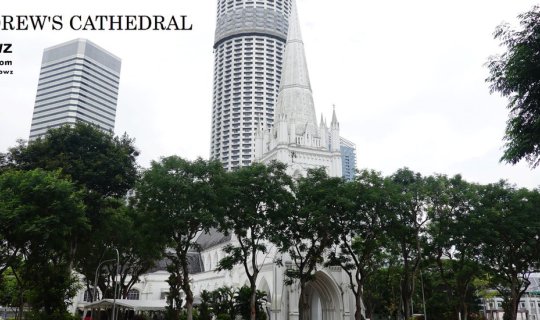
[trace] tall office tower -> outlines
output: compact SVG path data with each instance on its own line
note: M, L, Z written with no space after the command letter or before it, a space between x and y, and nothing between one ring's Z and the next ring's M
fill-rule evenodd
M30 134L30 140L34 139L45 134L48 129L81 121L94 124L103 130L112 132L114 128L121 64L121 59L86 39L77 39L45 49L43 55Z
M266 128L273 123L275 106L280 83L282 65L288 25L288 18L291 8L291 0L217 0L217 19L214 48L214 72L211 147L210 158L221 160L225 168L229 170L250 164L254 159L253 141L256 127L259 120Z
M343 178L349 181L353 180L356 174L356 145L352 142L344 138L340 138L340 147L342 163L342 174Z

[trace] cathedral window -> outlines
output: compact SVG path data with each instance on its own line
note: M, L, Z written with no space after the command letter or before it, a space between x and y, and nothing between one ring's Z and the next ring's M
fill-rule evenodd
M128 291L127 298L129 300L139 300L139 290L135 289L131 289Z
M91 302L99 300L99 292L100 291L96 290L96 295L95 299L92 299L94 292L94 288L92 287L89 289L88 289L84 292L83 301L87 302Z

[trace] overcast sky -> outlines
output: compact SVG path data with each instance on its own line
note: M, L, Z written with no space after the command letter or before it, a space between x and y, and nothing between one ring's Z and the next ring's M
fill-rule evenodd
M495 27L503 21L515 23L517 15L532 8L536 1L524 0L486 0L422 1L298 0L298 8L317 113L330 118L335 103L342 136L357 144L358 168L371 168L389 174L404 166L424 174L441 173L452 175L460 173L469 181L485 183L506 179L519 186L534 188L540 186L540 169L530 170L524 162L515 166L498 163L502 152L502 140L508 113L505 100L496 94L490 95L485 79L489 72L484 65L488 57L502 50L492 36ZM20 1L3 2L1 15L63 15L65 20L74 15L187 15L194 31L71 31L66 26L60 31L0 31L0 43L13 43L13 55L0 54L0 60L12 59L15 75L0 75L0 152L5 152L19 138L28 138L43 49L76 38L87 38L120 57L122 65L115 134L129 133L142 153L138 161L144 166L160 157L175 154L191 159L209 156L212 95L213 49L216 0L135 1L125 2L106 0L82 1Z

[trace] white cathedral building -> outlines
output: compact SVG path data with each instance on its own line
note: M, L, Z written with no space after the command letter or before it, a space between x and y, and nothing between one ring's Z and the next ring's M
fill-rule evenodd
M255 161L267 163L275 159L288 165L288 173L295 177L305 175L308 169L324 167L329 175L335 177L342 177L339 128L339 124L334 110L329 128L324 118L317 125L314 105L295 1L293 1L289 25L282 76L273 128L264 128L259 124L254 140ZM354 318L355 304L348 277L340 267L328 267L319 266L314 279L306 286L306 294L310 309L306 316L311 320L346 320ZM223 286L239 287L249 284L242 265L230 271L215 271L218 263L225 255L222 249L227 245L235 242L234 235L226 236L217 232L212 232L200 235L197 241L201 250L192 254L190 264L192 275L192 289L196 297L204 290L211 291ZM299 289L296 285L288 286L283 283L287 258L283 257L285 267L278 266L274 261L277 253L274 248L270 248L270 255L257 257L261 272L257 280L257 289L267 293L268 303L266 307L270 320L298 320L298 309ZM161 300L164 306L168 287L166 281L169 276L162 265L141 278L130 293L131 299L154 301ZM88 303L84 301L84 292L80 292L75 307L82 308Z
M286 45L281 81L273 127L265 130L259 126L255 136L255 161L266 163L275 160L288 165L288 173L294 177L305 175L308 169L324 167L329 175L335 177L342 177L342 167L340 145L339 124L334 110L329 129L322 116L319 126L317 124L313 98L297 13L295 0L294 0L289 21L289 27Z

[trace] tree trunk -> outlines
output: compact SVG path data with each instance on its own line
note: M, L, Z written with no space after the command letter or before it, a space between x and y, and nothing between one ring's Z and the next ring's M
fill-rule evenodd
M405 275L405 279L403 281L402 279L401 288L401 296L403 308L402 313L403 311L403 319L407 319L412 315L411 312L411 303L410 298L411 300L411 296L409 293L409 286L408 275Z
M360 285L359 284L359 288L356 294L355 295L355 302L356 306L355 315L355 320L365 320L364 316L362 314L362 301L363 293Z
M519 281L516 275L512 275L511 279L510 296L510 302L509 300L510 308L510 315L509 319L513 320L517 320L518 311L521 295L522 285Z
M256 286L254 282L251 284L250 285L251 292L250 301L250 320L256 320Z
M19 293L18 291L19 297L19 302L18 315L16 315L16 319L18 316L18 319L22 320L23 318L24 304L24 290L23 285L21 280L18 276L13 266L11 269L19 286Z
M409 255L405 244L402 244L402 249L401 247L402 252L403 262L403 272L402 270L403 277L400 284L401 293L401 297L403 308L402 310L404 319L408 319L412 315L411 308L411 302L412 294L410 288L410 283L411 281L409 275L410 270L409 263L410 263L409 259Z
M511 320L517 320L518 309L519 305L519 299L518 295L514 290L514 288L512 288L511 299Z
M191 293L190 295L186 295L186 304L187 316L187 320L192 320L193 318L193 296Z
M186 295L186 302L187 320L193 320L193 302L194 300L193 293L190 286L189 281L189 276L187 268L187 263L184 267L184 272L182 282L183 290Z
M304 320L304 313L306 305L304 291L305 284L301 279L300 284L299 294L298 307L298 320Z

